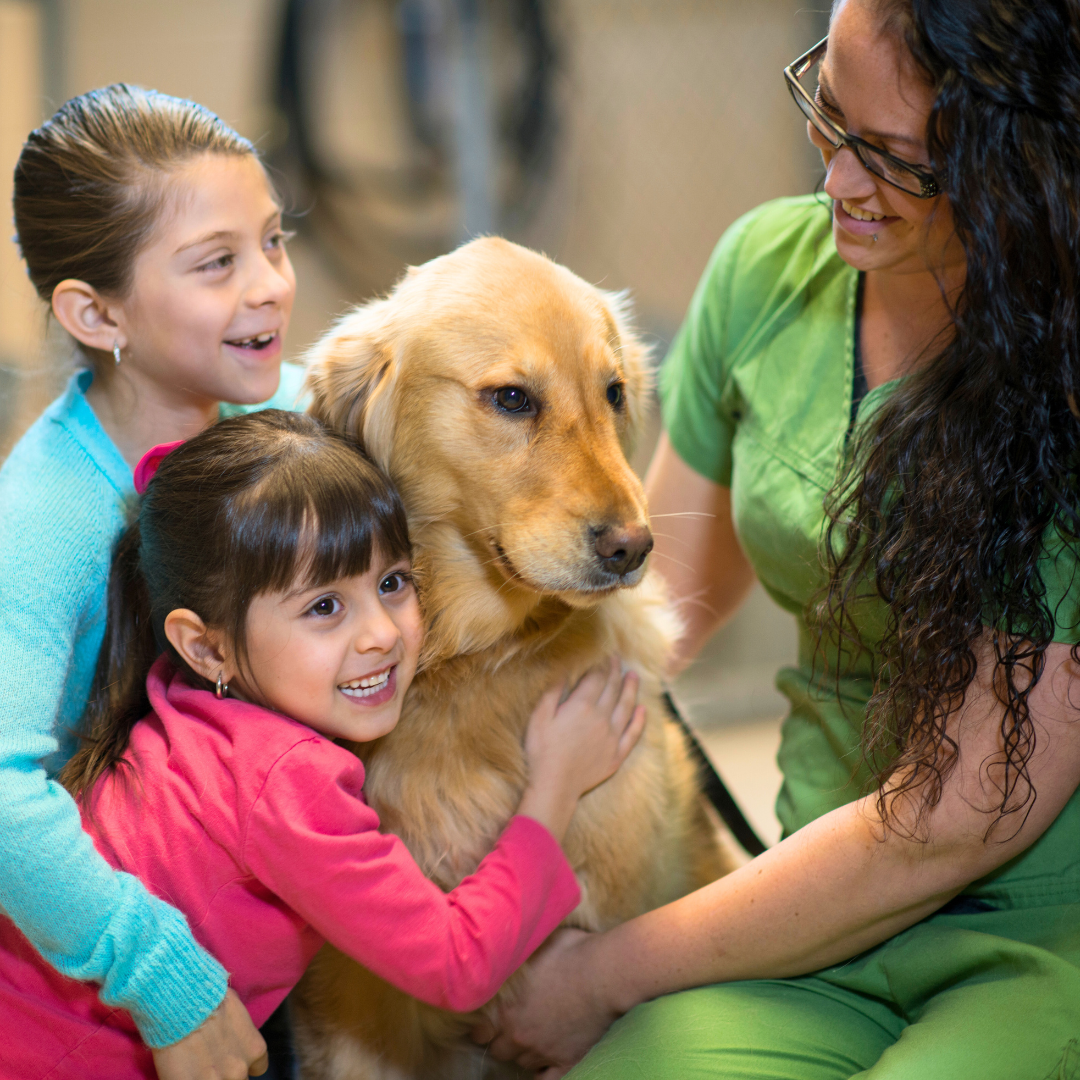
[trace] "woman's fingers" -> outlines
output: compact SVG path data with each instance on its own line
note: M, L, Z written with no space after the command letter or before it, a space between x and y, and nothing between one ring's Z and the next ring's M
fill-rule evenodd
M504 1034L499 1034L486 1045L487 1052L498 1061L508 1062L515 1061L521 1053L523 1048L515 1043L512 1038Z
M516 1057L515 1064L521 1069L535 1073L551 1066L550 1062L529 1051L524 1051Z

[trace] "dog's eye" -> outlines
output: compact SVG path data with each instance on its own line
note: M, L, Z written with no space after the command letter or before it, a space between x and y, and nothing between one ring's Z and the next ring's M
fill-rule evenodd
M608 386L607 391L607 399L614 408L619 409L623 405L624 399L624 384L619 381Z
M522 413L532 411L530 401L524 390L517 387L504 387L498 389L494 392L493 399L496 406L505 411L513 413Z

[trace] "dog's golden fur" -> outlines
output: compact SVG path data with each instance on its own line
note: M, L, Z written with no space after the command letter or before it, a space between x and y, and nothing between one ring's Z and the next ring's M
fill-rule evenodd
M639 672L649 719L642 740L618 774L582 799L564 845L584 892L571 924L600 930L670 900L719 875L724 867L681 735L664 717L660 684L677 626L659 583L640 568L615 579L595 550L597 531L647 525L644 491L625 459L648 397L646 353L625 319L622 303L543 257L500 239L482 239L409 272L391 295L348 313L311 351L309 383L314 416L357 438L398 484L407 508L429 631L420 666L396 730L377 742L356 747L367 768L366 794L386 828L401 836L427 874L447 890L475 868L515 810L526 779L521 737L532 708L544 689L563 676L572 680L613 651ZM478 1077L481 1071L464 1038L470 1020L420 1006L327 946L296 993L294 1010L304 1078ZM525 389L534 409L518 416L498 409L493 393L508 385ZM607 390L623 385L624 401L613 407Z

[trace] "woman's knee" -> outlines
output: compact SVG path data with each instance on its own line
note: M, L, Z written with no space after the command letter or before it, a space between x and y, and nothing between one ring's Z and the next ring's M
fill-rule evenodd
M640 1005L618 1021L587 1057L569 1074L568 1080L666 1080L838 1080L843 1080L873 1064L900 1033L888 1015L878 1016L874 1005L810 980L764 980L699 988L671 995Z

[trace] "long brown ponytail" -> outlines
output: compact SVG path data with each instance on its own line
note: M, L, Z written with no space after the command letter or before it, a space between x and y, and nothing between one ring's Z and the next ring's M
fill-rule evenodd
M139 567L140 530L137 518L122 535L113 559L107 590L107 629L99 655L89 705L83 721L82 747L60 772L59 780L76 795L121 758L127 746L132 726L149 711L146 689L146 675L159 653L150 626L150 603L145 581Z

